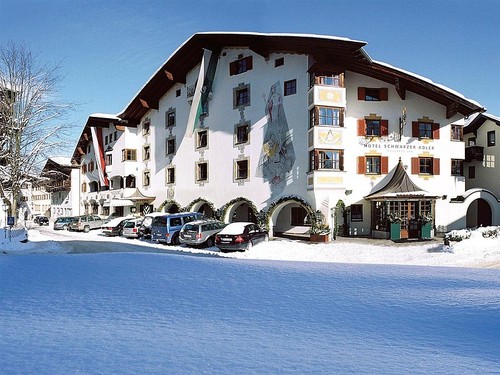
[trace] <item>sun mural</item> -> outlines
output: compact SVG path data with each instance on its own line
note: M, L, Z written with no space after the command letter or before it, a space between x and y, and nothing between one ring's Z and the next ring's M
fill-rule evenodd
M289 129L283 105L283 100L280 83L279 81L271 86L268 98L264 95L265 109L267 120L261 153L258 166L257 175L262 177L270 184L272 195L275 196L281 193L286 186L295 160L295 154L292 141L292 133Z

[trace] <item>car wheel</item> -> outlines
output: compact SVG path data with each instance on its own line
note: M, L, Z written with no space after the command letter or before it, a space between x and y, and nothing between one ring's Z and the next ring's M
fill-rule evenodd
M247 245L246 250L251 250L253 246L253 244L251 240L250 239Z
M67 225L63 225L62 229L68 231L69 229Z
M84 228L84 232L87 233L90 231L90 227L89 226L85 226Z
M206 247L213 247L214 245L214 239L211 237L209 237L206 241L205 243Z
M180 242L178 233L174 235L172 239L172 244L175 245L180 245Z

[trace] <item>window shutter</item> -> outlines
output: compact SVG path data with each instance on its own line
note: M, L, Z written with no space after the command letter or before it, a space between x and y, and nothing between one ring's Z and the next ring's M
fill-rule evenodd
M463 132L464 128L463 126L460 126L460 141L463 141L464 140L463 136Z
M342 172L344 169L344 152L342 149L339 153L340 155L339 159L340 161L340 165L339 167Z
M439 175L440 173L440 159L438 158L433 158L433 175Z
M249 57L246 57L247 70L252 70L253 68L253 61L252 56L247 56Z
M440 130L439 132L440 125L437 123L433 123L432 126L433 135L433 139L439 139L440 137Z
M360 136L365 136L366 134L366 121L363 119L358 119L357 130L357 135Z
M383 101L388 101L388 88L380 88L380 100Z
M236 60L235 62L231 62L229 67L230 69L230 74L231 76L236 74L237 69L238 65Z
M419 174L420 168L419 158L418 157L415 157L411 158L411 173L414 174Z
M366 161L364 156L359 156L357 162L357 173L360 174L365 174L366 168Z
M341 109L340 112L339 119L340 123L339 125L340 127L344 127L344 109Z
M318 150L314 150L314 170L318 170L319 168L319 152Z
M381 120L380 125L381 123L381 136L388 136L389 132L388 131L388 120Z
M382 156L381 159L381 174L387 174L388 172L388 157L386 156Z
M419 123L415 121L413 121L412 124L412 137L418 137L419 135Z
M319 124L319 107L315 106L317 107L314 107L314 126L320 125Z
M365 93L365 88L363 87L358 87L358 100L364 101L366 96Z

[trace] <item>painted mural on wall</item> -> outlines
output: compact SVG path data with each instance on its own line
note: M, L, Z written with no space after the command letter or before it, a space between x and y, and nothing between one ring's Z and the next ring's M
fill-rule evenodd
M295 154L293 144L292 134L288 126L283 105L283 98L281 92L281 85L279 81L271 85L269 96L264 95L265 107L267 122L265 129L263 144L257 172L257 176L263 177L270 184L272 196L276 196L282 192L286 186L295 160Z

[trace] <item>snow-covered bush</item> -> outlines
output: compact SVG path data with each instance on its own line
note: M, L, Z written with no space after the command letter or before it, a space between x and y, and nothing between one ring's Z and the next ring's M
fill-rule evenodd
M478 228L484 238L496 238L500 237L500 227L487 227L483 228Z
M444 237L450 241L459 242L466 239L470 239L471 233L468 229L464 229L460 230L454 230L446 234Z

